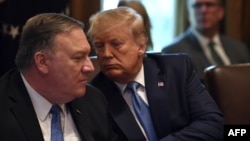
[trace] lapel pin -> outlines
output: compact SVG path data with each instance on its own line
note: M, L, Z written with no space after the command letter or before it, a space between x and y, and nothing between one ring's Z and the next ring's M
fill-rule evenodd
M164 82L158 82L158 87L163 87L164 86Z

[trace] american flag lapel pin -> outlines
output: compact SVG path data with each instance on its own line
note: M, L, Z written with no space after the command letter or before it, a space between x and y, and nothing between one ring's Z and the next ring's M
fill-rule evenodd
M158 87L163 87L164 86L164 82L158 82Z

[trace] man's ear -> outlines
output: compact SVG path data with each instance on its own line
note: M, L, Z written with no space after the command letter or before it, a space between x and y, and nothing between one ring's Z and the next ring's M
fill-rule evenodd
M140 54L138 55L144 55L145 53L145 48L141 46L139 49L138 53Z
M145 41L146 42L142 42L139 44L137 45L139 46L138 51L139 55L144 55L146 51L147 46L147 42Z
M36 52L34 56L34 62L37 68L40 72L45 74L48 73L50 60L49 56L45 53L43 52Z

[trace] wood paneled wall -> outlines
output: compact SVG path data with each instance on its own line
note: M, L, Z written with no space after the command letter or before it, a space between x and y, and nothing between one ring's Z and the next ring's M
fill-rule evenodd
M70 0L70 7L69 5L70 12L70 16L71 16L78 20L82 21L85 25L85 31L86 33L89 27L89 22L88 22L91 15L95 14L96 12L100 11L101 7L100 9L101 5L100 0ZM93 47L91 47L91 51L89 55L89 56L93 56L95 55L95 51L94 51Z
M225 3L226 3L225 12L225 21L224 23L225 33L230 36L237 39L242 41L248 45L249 48L250 46L250 14L249 16L250 10L250 1L248 0L226 0Z
M70 0L70 16L74 17L74 18L79 20L83 22L84 22L85 26L85 30L87 30L89 26L89 25L88 21L91 15L99 11L100 9L100 0Z

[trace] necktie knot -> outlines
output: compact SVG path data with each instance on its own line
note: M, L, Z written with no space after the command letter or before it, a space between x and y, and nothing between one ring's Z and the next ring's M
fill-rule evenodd
M61 109L58 105L53 105L51 108L50 113L53 115L60 115Z
M209 41L208 45L210 48L214 48L215 44L216 43L212 40L210 41Z
M132 97L133 101L133 104L137 104L136 105L140 110L141 106L141 102L144 102L142 100L137 93L137 90L139 86L139 83L138 83L134 81L129 83L128 82L126 89L130 91L132 95L133 99Z
M140 84L134 81L131 82L127 84L127 88L128 90L136 92L137 88L138 90L139 85Z

